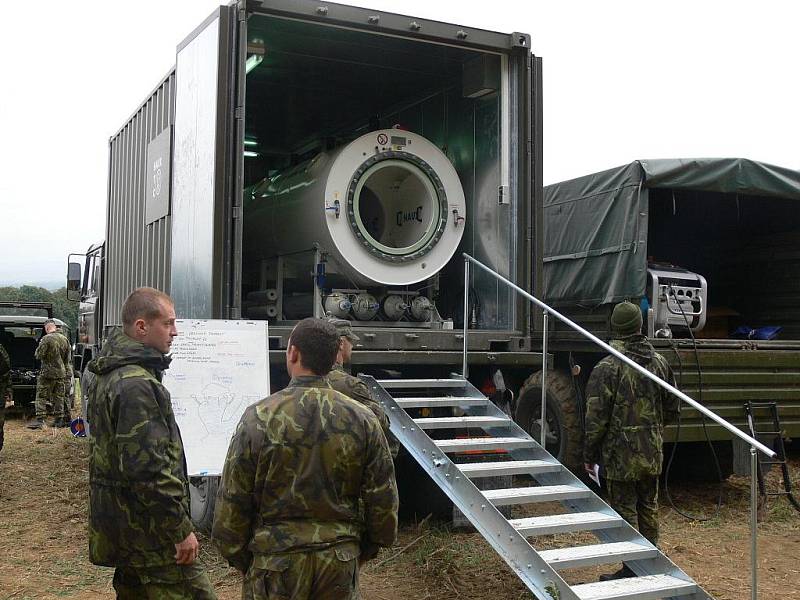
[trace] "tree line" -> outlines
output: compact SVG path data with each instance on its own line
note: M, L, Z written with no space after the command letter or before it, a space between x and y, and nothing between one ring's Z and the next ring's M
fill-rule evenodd
M67 299L67 289L63 287L55 291L51 291L41 287L26 285L18 287L7 286L0 288L0 301L27 302L47 302L53 304L53 316L63 321L69 326L73 336L77 329L78 303ZM0 314L43 314L31 309L19 309L0 307Z

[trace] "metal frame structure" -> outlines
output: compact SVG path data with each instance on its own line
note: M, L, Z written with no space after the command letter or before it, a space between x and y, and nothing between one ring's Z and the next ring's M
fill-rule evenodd
M546 370L548 342L547 337L547 316L552 315L578 333L641 374L718 424L750 446L751 462L751 569L752 573L751 594L752 600L757 600L757 498L758 494L757 479L757 452L761 452L771 458L775 458L777 453L743 432L726 420L636 363L554 309L464 252L465 282L469 281L470 265L474 265L512 289L538 307L542 309L544 314L542 352L543 356L542 397L542 442L544 446L546 415ZM462 377L466 378L467 361L466 354L468 347L468 325L465 319L464 328L464 353ZM468 295L468 287L464 295Z

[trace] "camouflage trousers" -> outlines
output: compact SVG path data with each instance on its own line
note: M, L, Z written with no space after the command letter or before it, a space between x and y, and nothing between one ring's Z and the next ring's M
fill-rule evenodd
M356 543L346 543L319 551L268 555L256 555L244 579L242 590L242 600L358 600L358 563L359 549Z
M0 449L2 449L4 444L4 431L5 409L6 397L5 399L6 390L4 386L0 386Z
M659 536L658 495L659 482L657 476L628 481L606 479L609 501L613 509L619 513L631 525L638 528L639 532L654 545L657 545Z
M173 565L158 567L141 568L127 567L116 567L113 579L113 586L116 592L118 600L216 600L217 596L203 567L195 564L187 566Z
M65 416L70 414L71 411L74 407L74 396L71 392L72 382L72 378L68 377L63 380L65 404Z
M65 413L65 406L64 383L62 378L54 378L38 377L37 380L35 404L35 412L36 418L44 419L48 413L47 406L52 404L52 412L55 417L63 417Z

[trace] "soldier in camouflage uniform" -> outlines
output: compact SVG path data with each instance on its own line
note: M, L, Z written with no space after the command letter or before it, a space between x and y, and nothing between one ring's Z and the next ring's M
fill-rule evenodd
M66 335L64 335L62 327L58 327L57 331L60 336L64 338L68 352L67 359L64 365L65 370L64 387L65 400L63 424L66 428L71 423L71 411L74 406L74 398L72 393L73 373L73 360L72 345Z
M586 390L587 399L584 450L584 460L587 471L591 471L594 464L604 464L609 500L612 507L654 545L658 544L658 479L662 469L664 424L676 418L679 410L678 398L612 356L601 360L591 373ZM629 302L620 302L613 310L611 324L613 334L612 347L670 384L675 385L674 375L666 360L655 352L648 340L641 334L642 318L640 308ZM625 566L613 575L600 576L604 579L634 576L631 570Z
M216 504L213 537L224 558L244 575L242 598L248 600L348 600L357 598L358 565L376 556L379 548L391 545L396 539L398 499L392 459L378 419L370 410L331 388L325 378L335 359L339 343L335 327L321 319L308 318L300 322L292 332L287 351L287 369L292 379L287 388L247 408L230 443Z
M396 459L399 449L399 444L395 437L391 434L389 420L382 407L373 399L369 390L363 381L347 372L344 365L349 365L351 360L353 344L360 339L353 333L351 324L348 320L331 317L327 320L335 326L340 337L340 345L335 364L328 375L328 381L333 389L342 393L368 407L378 419L387 438L392 457Z
M168 296L153 288L138 288L125 300L122 310L123 329L112 330L98 357L87 366L97 376L91 388L88 412L92 426L90 442L89 545L90 561L96 565L116 567L113 583L118 598L124 600L215 600L216 596L204 569L196 563L199 547L190 518L188 482L182 439L173 414L169 392L161 384L163 371L170 365L168 354L173 337L177 334L174 308Z
M4 443L4 425L5 411L6 395L7 391L10 387L10 378L11 362L8 354L4 347L0 343L0 450L2 450Z
M37 382L35 404L35 418L26 425L31 429L43 429L48 405L52 406L54 420L52 425L58 427L63 425L64 409L64 380L65 376L64 363L68 359L69 345L65 337L57 333L55 321L47 320L44 324L45 335L41 339L35 352L35 358L40 361L41 367L37 376Z

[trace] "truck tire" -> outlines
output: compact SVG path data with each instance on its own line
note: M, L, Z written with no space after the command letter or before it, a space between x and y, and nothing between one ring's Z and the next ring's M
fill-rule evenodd
M571 376L564 371L547 371L547 397L546 412L547 428L546 449L563 464L577 474L582 473L583 429L577 400ZM538 370L525 381L520 389L514 417L516 422L536 440L540 441L540 429L542 372Z
M218 488L219 488L219 477L194 477L190 478L190 510L191 518L197 530L204 533L210 533L213 523L215 502Z

